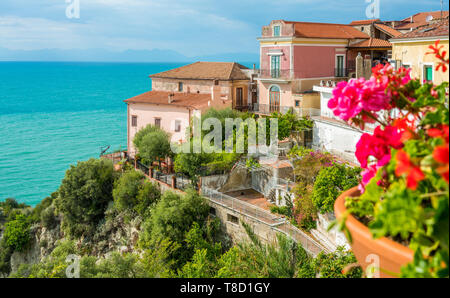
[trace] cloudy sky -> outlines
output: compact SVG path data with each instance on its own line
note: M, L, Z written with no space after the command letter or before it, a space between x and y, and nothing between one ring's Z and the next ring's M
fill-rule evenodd
M133 50L167 49L174 50L188 56L238 52L257 52L258 46L256 39L260 34L262 25L267 25L272 19L325 22L347 23L356 19L365 19L366 0L80 0L80 19L67 19L66 14L67 3L75 0L0 0L0 47L14 50L61 49L106 49L116 51ZM401 19L420 11L440 10L440 0L381 0L381 16L382 20ZM448 7L448 0L444 0L445 6Z

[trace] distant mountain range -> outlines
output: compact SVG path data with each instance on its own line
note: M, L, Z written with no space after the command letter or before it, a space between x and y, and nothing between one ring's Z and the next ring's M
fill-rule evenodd
M259 55L255 53L228 53L204 56L188 57L181 54L176 51L170 50L155 49L151 50L129 50L121 52L116 52L99 49L79 50L63 50L57 49L29 50L11 50L0 47L0 61L58 61L103 62L182 62L205 61L240 62L259 62Z

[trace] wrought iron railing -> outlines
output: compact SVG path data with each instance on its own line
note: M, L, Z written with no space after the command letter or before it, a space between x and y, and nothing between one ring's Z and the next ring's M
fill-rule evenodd
M285 114L292 110L295 114L301 117L309 117L320 116L320 109L310 108L300 108L289 106L272 105L266 104L249 104L248 111L255 113L266 115L270 115L276 112L278 113Z
M240 200L214 190L206 188L202 188L202 195L209 199L212 202L231 209L247 217L251 217L268 226L274 231L285 234L301 245L307 252L316 257L322 251L328 252L330 251L311 237L291 224L285 219L259 207Z
M347 77L349 73L348 69L344 68L335 68L335 77Z
M260 72L260 78L267 78L282 79L291 78L292 74L292 73L291 69L261 69Z

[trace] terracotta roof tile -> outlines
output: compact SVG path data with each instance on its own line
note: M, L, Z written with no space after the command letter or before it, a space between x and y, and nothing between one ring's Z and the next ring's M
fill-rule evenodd
M367 20L361 20L353 21L349 24L352 26L361 25L367 25L378 22L381 22L380 19L371 19Z
M424 37L431 37L448 36L449 34L449 21L448 16L446 19L438 21L433 22L433 23L418 27L414 31L408 32L399 36L398 35L395 39L394 37L393 40L400 39L419 38Z
M211 94L183 93L177 93L162 91L150 91L134 97L133 97L124 101L127 103L143 103L161 105L166 105L170 106L192 108L197 109L201 109L207 107L208 103L211 99ZM174 93L173 101L169 104L169 95Z
M375 24L375 27L391 36L392 37L396 37L402 34L402 33L395 29L386 25L382 24Z
M441 18L441 11L434 11L432 12L424 12L418 13L412 16L412 23L411 21L411 17L406 18L402 20L400 24L395 27L395 29L400 30L407 30L413 28L413 29L428 24L427 19L427 17L431 16L434 18L432 19L437 19ZM449 11L443 11L443 13L442 17L445 18L449 16Z
M388 41L380 39L372 38L370 38L370 39L362 41L358 43L351 45L350 48L391 48L392 46L392 44Z
M295 34L297 37L312 38L325 38L346 39L350 39L359 38L364 39L370 37L366 34L356 29L349 25L340 24L324 23L297 22L296 22L285 22L287 23L294 24L295 30Z
M240 70L245 69L249 69L244 66L237 63L217 62L198 62L160 73L149 76L152 78L162 78L185 79L215 80L246 80L249 78Z

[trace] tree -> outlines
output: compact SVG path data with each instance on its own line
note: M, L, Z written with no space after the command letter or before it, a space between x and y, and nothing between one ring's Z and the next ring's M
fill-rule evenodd
M143 161L151 164L155 161L158 161L161 167L161 159L174 156L173 155L170 144L169 137L167 133L161 130L148 133L143 136L137 148L140 156L143 160Z
M207 165L208 163L212 161L212 155L204 153L193 153L192 151L189 153L180 153L176 155L174 162L174 170L178 173L183 173L189 176L194 182L194 183L198 181L198 178L201 173L199 171L200 168Z
M152 226L151 230L153 239L161 239L168 238L173 242L180 242L184 241L186 232L190 230L194 222L198 223L201 226L203 226L209 214L210 209L205 199L192 190L189 190L186 195L181 196L171 192L164 193L160 201L156 206L151 218Z
M334 204L337 198L342 192L358 185L360 180L360 175L361 169L351 167L345 164L335 163L330 167L326 167L321 169L315 181L313 191L312 200L314 204L319 210L322 213L333 212Z
M341 246L335 252L327 254L322 252L315 258L310 258L309 263L305 263L304 266L300 267L298 272L297 277L302 278L361 278L363 273L361 267L352 267L357 261L353 253L346 251ZM351 267L349 270L346 270L347 265Z
M190 230L194 223L198 223L201 228L205 230L206 221L209 215L210 208L205 199L192 190L188 190L187 194L183 196L178 195L172 192L165 192L153 210L151 216L144 225L140 240L141 246L148 248L157 245L162 241L169 241L175 245L184 243L186 233ZM176 263L177 268L185 263L192 257L193 249L184 247L184 249L177 249L172 252L171 257Z
M114 171L112 162L104 159L90 159L89 161L83 162L79 162L76 166L72 166L66 173L59 190L60 195L57 201L57 205L63 216L63 224L69 235L77 237L92 233L98 223L103 217L109 203L113 200L112 193L116 173Z
M144 217L144 218L148 216L150 211L150 208L154 205L160 200L161 196L161 192L157 184L149 182L150 181L145 181L141 186L138 193L137 198L137 204L135 207L135 211L140 215Z
M160 131L162 130L158 127L150 124L144 128L137 132L133 140L133 143L136 148L139 148L141 144L142 139L147 135L154 132Z
M144 176L142 173L133 169L124 173L114 184L113 195L115 207L120 211L123 211L129 209L133 209L137 205L138 201L138 197L139 191L142 187Z
M278 139L281 141L286 139L290 137L294 131L298 132L306 130L311 130L313 127L313 121L309 119L303 118L299 118L291 108L287 113L283 114L279 113L273 113L270 118L274 118L278 119ZM267 133L270 134L270 121L266 121L267 129Z
M10 221L5 224L5 229L4 233L3 238L5 242L6 246L16 251L22 252L26 250L29 245L31 240L30 227L30 223L27 217L22 214L17 214L15 219Z

